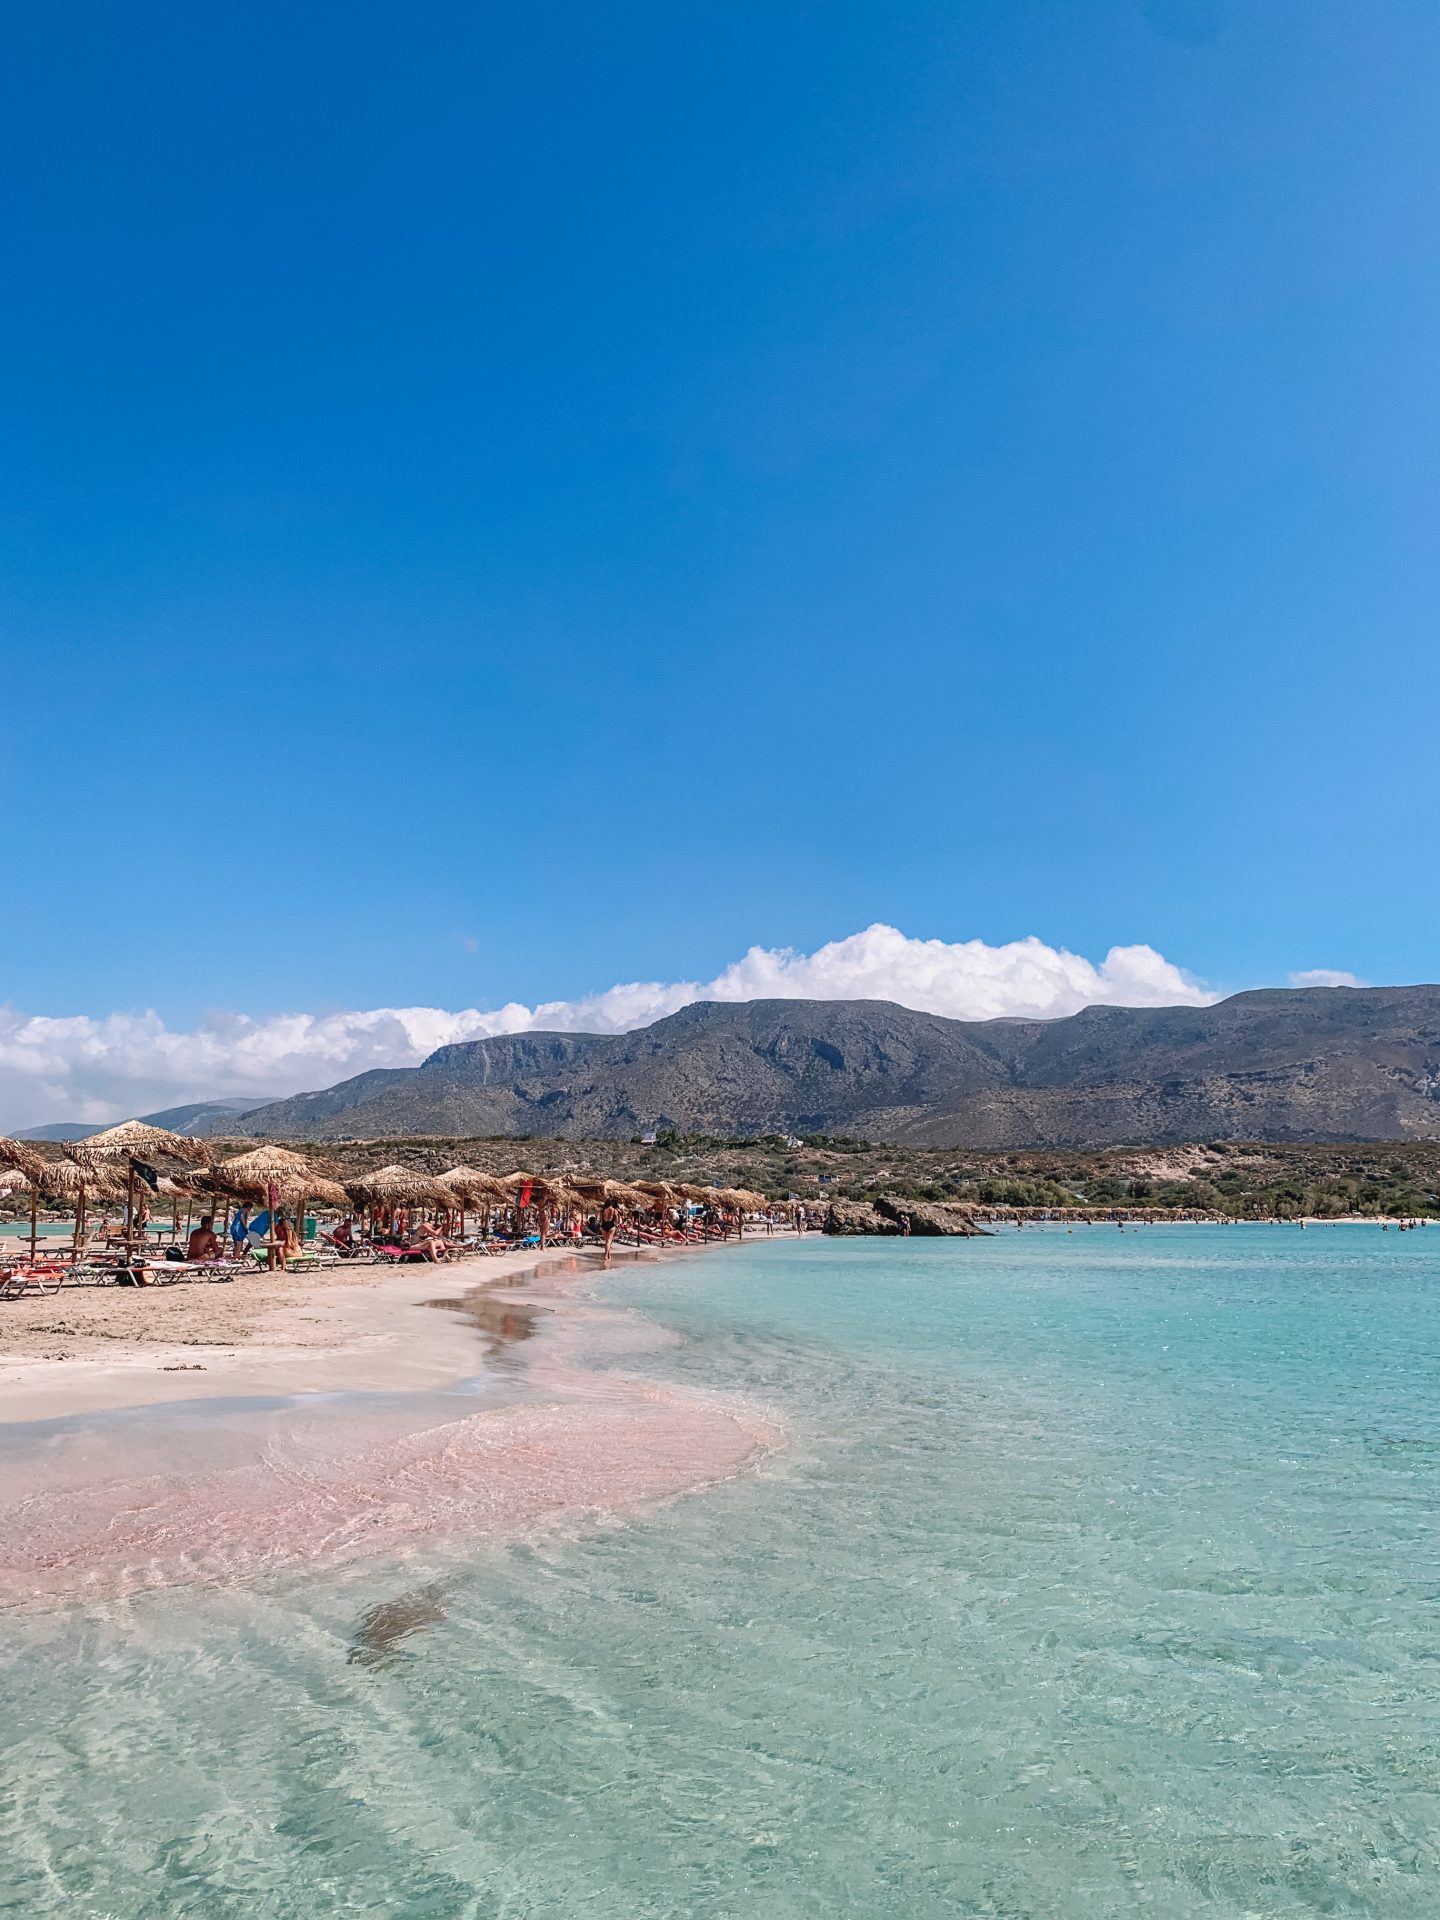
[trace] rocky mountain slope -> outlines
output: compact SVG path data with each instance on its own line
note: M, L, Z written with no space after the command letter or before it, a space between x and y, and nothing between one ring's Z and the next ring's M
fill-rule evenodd
M1425 1139L1440 1133L1440 986L1267 990L1241 994L1207 1008L1090 1008L1063 1020L960 1022L878 1001L697 1003L641 1031L618 1035L525 1033L440 1048L417 1068L373 1072L212 1125L211 1132L319 1139L447 1134L625 1138L654 1129L736 1135L840 1133L918 1145L1093 1147L1216 1139L1293 1141Z

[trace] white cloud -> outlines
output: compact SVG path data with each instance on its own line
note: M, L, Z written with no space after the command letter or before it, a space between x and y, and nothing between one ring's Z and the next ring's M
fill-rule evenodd
M915 939L881 923L809 953L754 947L710 982L630 982L575 1001L456 1011L417 1007L253 1019L238 1013L213 1013L188 1032L172 1030L153 1012L53 1018L0 1009L0 1110L11 1129L64 1118L100 1123L200 1097L263 1097L323 1087L373 1068L414 1065L441 1044L524 1030L621 1031L645 1025L698 999L737 1001L759 998L884 999L957 1018L1058 1017L1095 1003L1141 1006L1208 1003L1218 997L1148 946L1113 947L1099 964L1031 937L1002 945Z
M1353 973L1342 970L1320 968L1291 972L1288 976L1288 985L1297 988L1322 987L1342 987L1357 988L1366 984Z

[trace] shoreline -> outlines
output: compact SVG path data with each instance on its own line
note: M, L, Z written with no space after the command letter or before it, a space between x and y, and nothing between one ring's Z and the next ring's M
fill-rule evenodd
M301 1274L259 1274L221 1283L205 1281L149 1289L69 1288L0 1304L0 1425L111 1411L180 1399L440 1387L462 1380L453 1331L438 1315L412 1317L403 1311L439 1294L504 1281L519 1283L556 1258L584 1258L557 1250L530 1249L433 1265L339 1267Z
M266 1342L218 1348L145 1344L113 1360L5 1360L0 1439L10 1469L0 1484L0 1603L111 1599L154 1588L241 1585L289 1569L511 1539L537 1531L617 1521L752 1470L785 1442L784 1425L768 1409L624 1370L624 1357L664 1347L672 1337L639 1310L598 1301L594 1282L606 1273L597 1254L535 1250L422 1269L379 1269L384 1285L332 1287L318 1304L311 1291L269 1315ZM283 1344L295 1315L308 1313L319 1334L307 1345ZM167 1370L172 1352L206 1355L198 1372Z

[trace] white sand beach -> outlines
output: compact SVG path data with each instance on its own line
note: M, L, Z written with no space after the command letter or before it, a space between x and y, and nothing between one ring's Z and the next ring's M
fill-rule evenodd
M463 1340L445 1315L414 1310L429 1299L524 1275L564 1257L579 1271L598 1266L598 1259L527 1249L435 1265L389 1267L355 1264L302 1273L258 1273L227 1282L188 1282L142 1289L65 1285L59 1292L0 1302L0 1421L36 1420L200 1396L426 1387L446 1384L474 1367L473 1342Z

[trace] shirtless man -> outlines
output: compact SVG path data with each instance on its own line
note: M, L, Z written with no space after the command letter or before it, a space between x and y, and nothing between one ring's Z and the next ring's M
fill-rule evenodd
M190 1234L187 1245L187 1259L192 1262L203 1262L217 1260L220 1256L220 1244L213 1227L213 1216L205 1215Z

